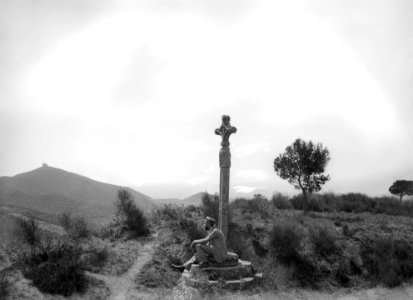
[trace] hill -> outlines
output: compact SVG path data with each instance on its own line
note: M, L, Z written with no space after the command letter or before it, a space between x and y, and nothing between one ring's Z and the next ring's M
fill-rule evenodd
M60 169L45 165L34 170L11 177L0 177L0 205L10 207L23 208L54 215L66 211L71 211L89 218L94 221L106 221L111 219L114 212L114 206L113 204L116 199L117 192L120 186L99 182L83 176ZM129 190L132 194L138 207L148 212L155 205L150 197L129 188Z
M159 205L167 205L171 204L176 205L180 205L182 201L181 199L175 198L162 198L160 199L155 199L154 202Z
M181 202L184 206L194 205L195 206L200 206L202 203L202 197L206 194L208 194L207 192L200 192L193 195L183 199ZM210 194L209 194L210 196L214 196Z

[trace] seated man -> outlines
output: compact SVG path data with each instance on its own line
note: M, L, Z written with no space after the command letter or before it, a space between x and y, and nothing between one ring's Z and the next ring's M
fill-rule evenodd
M216 223L215 219L207 216L204 220L204 226L205 230L209 232L208 236L202 239L196 240L191 243L191 248L194 244L196 247L196 254L189 260L181 266L175 265L171 265L174 267L183 270L185 267L188 271L193 263L199 263L199 266L202 267L208 266L208 262L220 263L224 262L227 258L227 251L225 237L222 231L216 228Z

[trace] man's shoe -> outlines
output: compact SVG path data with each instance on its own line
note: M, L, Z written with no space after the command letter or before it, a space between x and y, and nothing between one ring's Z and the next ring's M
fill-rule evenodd
M181 272L183 272L185 268L185 266L183 265L179 265L171 264L172 267L180 271Z

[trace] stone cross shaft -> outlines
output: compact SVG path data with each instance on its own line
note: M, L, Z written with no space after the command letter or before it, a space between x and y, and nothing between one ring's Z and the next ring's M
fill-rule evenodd
M219 154L220 176L220 184L219 207L219 228L224 234L227 240L228 228L228 217L229 195L229 184L231 161L231 155L229 147L229 138L232 133L236 133L237 129L230 125L230 117L226 115L222 115L222 123L221 127L215 130L215 134L222 136L221 147Z

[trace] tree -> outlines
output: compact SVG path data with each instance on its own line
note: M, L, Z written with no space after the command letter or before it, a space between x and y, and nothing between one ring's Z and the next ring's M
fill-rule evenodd
M128 190L124 189L118 189L118 197L115 203L116 213L115 219L117 223L122 227L122 231L127 231L131 233L133 237L146 236L150 234L148 222L142 211L135 205L134 199L132 195Z
M323 147L321 143L314 144L312 141L307 142L300 139L296 139L293 144L287 147L284 153L279 155L274 161L274 171L283 179L288 180L296 189L300 189L302 191L304 198L303 210L307 210L308 198L308 194L320 191L323 184L324 184L330 179L329 175L324 175L325 168L330 158L328 149Z
M402 201L403 196L408 195L413 195L413 181L403 180L396 180L389 189L390 193L391 193L400 197L400 201Z

